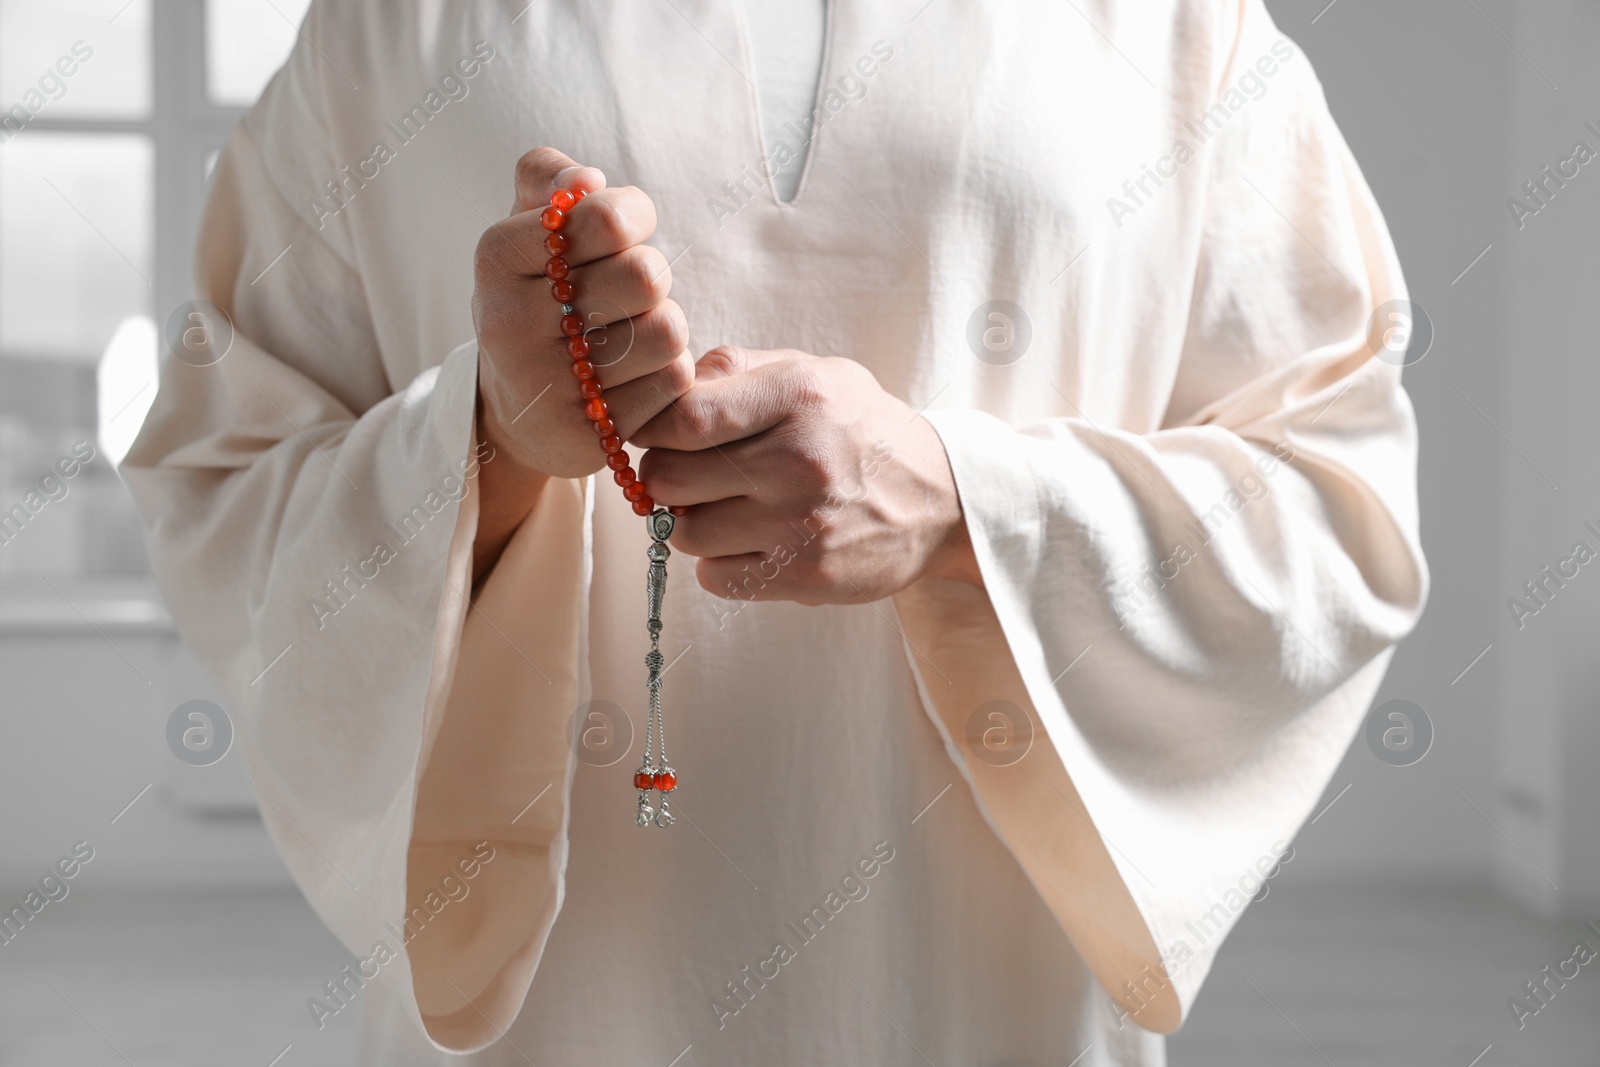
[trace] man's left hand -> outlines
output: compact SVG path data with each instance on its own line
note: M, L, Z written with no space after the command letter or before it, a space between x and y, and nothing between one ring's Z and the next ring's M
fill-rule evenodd
M762 351L723 346L709 351L698 363L692 389L635 433L629 443L649 449L638 468L658 504L689 507L672 534L672 546L698 558L697 579L710 593L729 598L794 601L805 604L848 603L888 597L925 576L954 578L981 585L948 459L933 426L881 387L866 367L845 358L821 358L793 350Z

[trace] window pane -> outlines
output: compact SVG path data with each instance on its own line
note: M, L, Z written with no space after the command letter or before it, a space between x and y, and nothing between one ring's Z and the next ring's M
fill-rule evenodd
M7 109L5 137L28 119L90 115L124 117L145 117L150 111L150 0L0 0L0 108Z
M152 302L152 150L147 138L134 135L89 135L28 132L0 149L0 353L56 357L87 362L97 361L122 319L134 314L150 314Z
M211 100L218 105L249 106L253 104L266 84L288 56L311 0L206 0L207 22L208 83Z

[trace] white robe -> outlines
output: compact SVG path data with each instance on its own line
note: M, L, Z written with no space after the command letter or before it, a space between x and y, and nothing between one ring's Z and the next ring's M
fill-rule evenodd
M1372 357L1368 317L1406 291L1385 225L1302 54L1279 35L1260 2L832 4L820 121L795 203L778 204L766 182L737 1L314 4L300 45L220 157L198 252L198 285L237 328L227 355L210 367L168 360L157 401L124 469L149 523L152 557L182 634L226 692L269 828L318 915L365 964L316 993L307 1017L362 1012L364 1064L523 1063L690 1063L826 1063L1157 1064L1230 925L1322 792L1427 592L1417 533L1414 418L1394 365ZM927 580L882 603L816 608L713 598L675 553L666 603L666 701L681 823L669 831L636 829L630 780L642 732L645 532L609 481L552 481L469 609L477 496L470 488L476 358L469 313L474 243L509 206L514 161L545 143L651 194L695 352L721 342L852 357L933 423L947 446L986 588ZM601 769L607 724L585 712L585 760L573 742L573 709L597 699L632 715L632 748ZM986 753L989 712L1009 706L1032 725L1032 744ZM1017 304L1011 347L981 304Z

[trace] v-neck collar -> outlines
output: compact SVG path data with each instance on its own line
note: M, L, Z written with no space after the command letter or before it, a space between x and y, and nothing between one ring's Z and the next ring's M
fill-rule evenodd
M817 153L820 130L815 122L822 108L825 87L829 84L838 17L838 0L825 0L823 40L823 50L816 83L813 89L805 156L794 197L786 202L779 196L773 175L765 163L773 153L772 147L766 144L762 111L755 75L755 68L749 21L743 0L727 0L732 6L740 52L737 66L746 83L749 104L748 123L759 159L763 161L762 169L766 191L772 204L781 210L800 206L810 183Z

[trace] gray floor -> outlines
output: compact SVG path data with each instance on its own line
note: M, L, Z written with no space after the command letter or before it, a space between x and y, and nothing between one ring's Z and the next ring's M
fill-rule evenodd
M1600 958L1583 967L1548 1003L1519 1029L1507 1000L1525 993L1523 985L1570 958L1580 937L1600 951L1600 934L1575 924L1543 923L1487 892L1383 887L1324 888L1288 884L1251 907L1223 950L1185 1028L1168 1043L1172 1067L1330 1067L1470 1067L1597 1067L1600 1063Z
M1506 1002L1545 967L1569 958L1581 928L1537 921L1489 894L1363 886L1337 890L1285 885L1252 908L1219 959L1190 1023L1169 1045L1172 1067L1387 1067L1391 1065L1589 1067L1600 1065L1600 959L1585 968L1519 1031ZM47 908L10 945L0 946L0 1066L15 1067L214 1067L224 1064L333 1067L354 1062L355 1018L345 1012L317 1031L305 1003L349 959L291 892L91 892L86 888Z
M347 1011L318 1031L305 1004L351 958L323 927L296 891L124 893L87 886L46 907L13 942L0 948L0 1067L265 1067L292 1045L276 1067L343 1067L355 1062L357 1019Z

